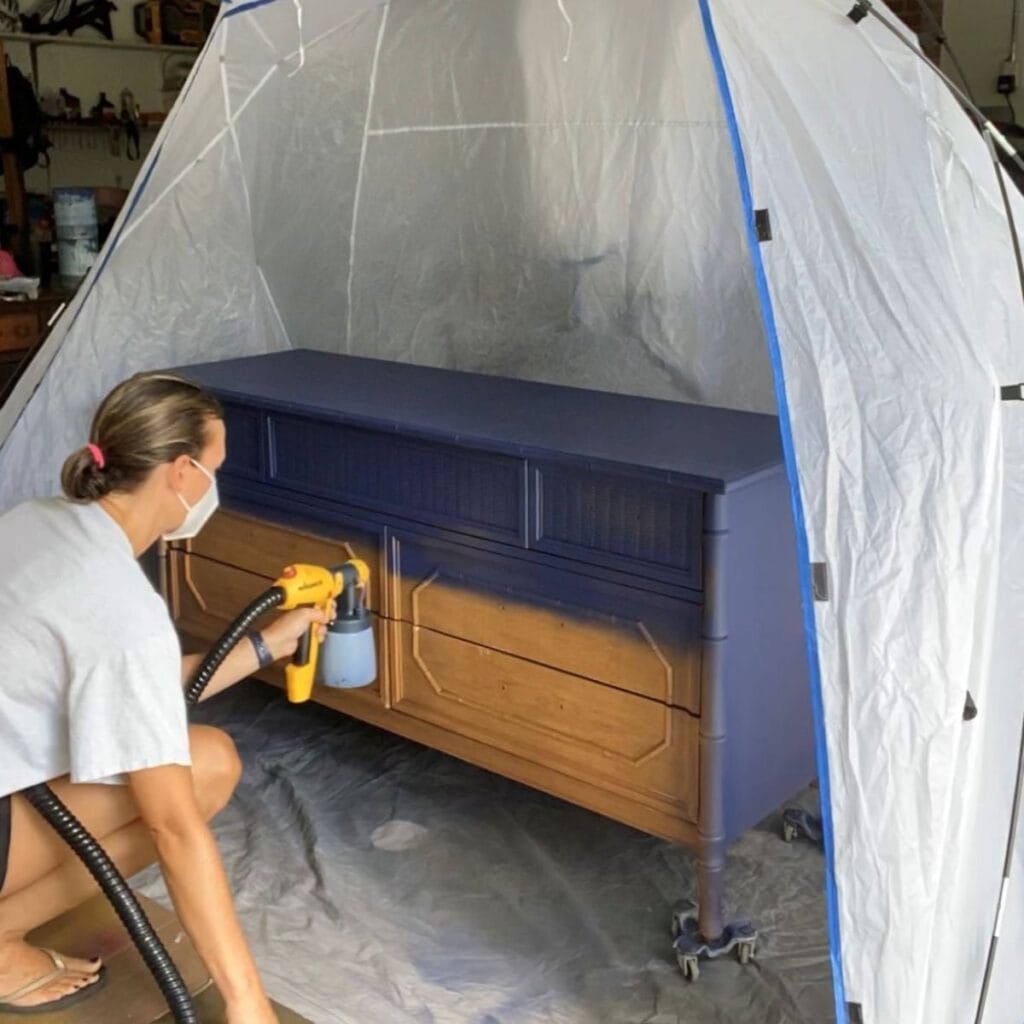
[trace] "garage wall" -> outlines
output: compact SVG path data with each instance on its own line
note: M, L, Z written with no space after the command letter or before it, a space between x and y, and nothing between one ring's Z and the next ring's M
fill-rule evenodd
M1010 49L1013 0L945 0L945 27L950 43L964 68L976 101L982 108L999 108L1001 117L1008 116L1008 109L1003 99L996 90L996 82ZM1024 109L1024 35L1019 32L1017 44L1018 52L1018 92L1014 98L1015 106ZM950 63L947 57L943 65L952 73ZM1024 121L1024 110L1020 109L1020 117Z
M39 92L57 91L61 86L80 98L84 115L96 102L101 90L119 107L121 89L128 87L145 111L161 110L165 106L162 92L163 70L167 55L65 45L51 45L38 48ZM51 151L50 170L32 169L26 175L26 186L30 191L45 192L54 187L84 185L130 187L141 163L126 159L123 138L117 153L112 151L110 138L105 132L51 132L56 147ZM110 16L115 40L143 43L134 31L132 3L120 3ZM9 59L31 78L31 62L28 45L8 40L4 45ZM80 29L76 37L94 39L103 38L94 29ZM142 137L144 153L155 137L155 133L147 130Z

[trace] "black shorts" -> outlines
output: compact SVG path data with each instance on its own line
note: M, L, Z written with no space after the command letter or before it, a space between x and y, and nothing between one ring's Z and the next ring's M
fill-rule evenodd
M11 796L0 797L0 891L2 891L5 883L8 865L11 830Z

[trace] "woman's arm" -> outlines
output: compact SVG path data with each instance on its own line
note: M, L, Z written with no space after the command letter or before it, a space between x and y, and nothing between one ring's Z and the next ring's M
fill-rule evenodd
M276 1019L265 994L253 957L236 915L231 894L217 846L197 804L190 768L176 764L129 773L129 784L143 820L152 837L174 906L185 928L225 1000L229 1024L276 1024Z
M336 614L333 603L326 613L316 608L305 607L282 613L262 631L263 640L276 662L293 655L302 637L313 624L317 624L321 632L320 639L324 639L327 624ZM244 638L229 654L213 676L202 698L204 700L255 674L260 666L252 643ZM190 654L182 658L182 682L187 682L198 668L204 655Z

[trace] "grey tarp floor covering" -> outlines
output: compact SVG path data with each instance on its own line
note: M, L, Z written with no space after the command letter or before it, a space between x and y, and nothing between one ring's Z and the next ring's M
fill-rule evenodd
M195 719L219 725L233 736L245 765L244 781L214 825L242 918L272 997L321 1024L812 1024L833 1021L821 853L805 843L783 844L776 814L731 847L727 869L728 911L754 920L763 935L756 963L744 968L731 958L707 965L696 985L685 982L676 968L669 933L672 905L695 894L693 861L678 847L315 705L289 706L279 691L250 681L202 705ZM166 903L166 891L155 868L134 880L141 891ZM814 790L800 796L813 807Z

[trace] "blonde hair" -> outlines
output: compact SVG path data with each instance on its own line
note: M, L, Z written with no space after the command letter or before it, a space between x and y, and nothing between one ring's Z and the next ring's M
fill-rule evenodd
M142 484L156 466L173 461L183 454L198 459L208 440L209 420L223 418L223 412L216 398L185 378L165 373L140 373L119 384L104 398L95 415L89 432L89 443L69 456L63 465L61 483L65 495L73 502L92 502L114 491L132 491Z

